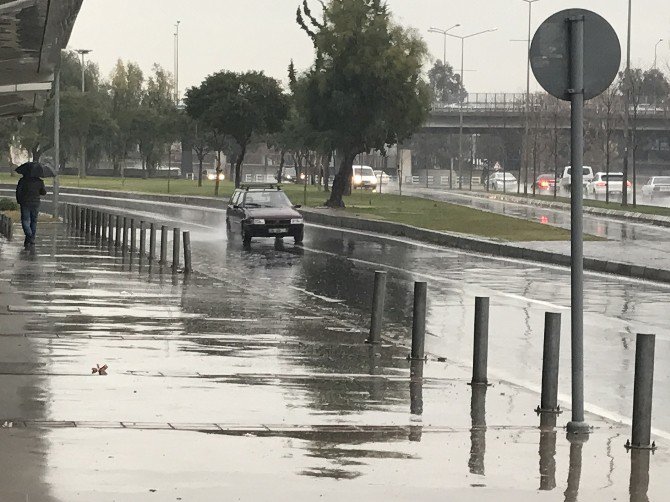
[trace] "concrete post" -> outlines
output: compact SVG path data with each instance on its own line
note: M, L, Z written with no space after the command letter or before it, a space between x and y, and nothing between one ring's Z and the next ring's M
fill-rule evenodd
M412 346L410 359L415 360L421 360L425 359L425 335L426 313L427 291L427 282L415 282L413 314L412 341Z
M160 264L164 266L167 261L167 243L168 231L167 227L163 225L161 228L161 236L160 259Z
M474 339L473 362L473 370L472 385L488 385L487 374L488 350L489 320L489 298L485 297L476 297L475 302Z
M371 323L369 337L366 342L372 344L381 344L381 334L383 322L383 315L386 291L387 273L384 271L375 271L373 295Z
M150 223L150 231L149 254L149 262L155 260L156 240L157 235L155 223Z
M559 413L560 409L558 406L558 386L560 354L560 346L561 314L546 312L545 317L543 358L542 381L541 405L535 412Z
M654 449L656 444L651 442L651 424L655 347L655 335L647 334L638 334L636 342L634 391L632 432L632 440L627 444L630 448L641 449Z
M181 232L180 228L173 228L173 248L172 269L172 273L175 274L179 271L180 258L180 242Z
M183 231L184 256L184 273L189 274L193 271L192 266L192 257L191 246L190 231Z

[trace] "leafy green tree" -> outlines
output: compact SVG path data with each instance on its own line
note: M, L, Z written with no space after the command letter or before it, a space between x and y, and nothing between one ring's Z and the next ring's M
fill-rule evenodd
M115 175L123 175L121 168L125 161L131 148L138 142L133 133L133 125L142 102L144 78L143 72L137 64L130 62L126 64L120 59L111 75L109 86L109 91L111 102L110 114L115 126L112 133L108 138L108 151Z
M142 162L145 175L151 176L167 149L178 136L178 113L174 101L174 83L171 75L159 65L154 65L152 74L147 80L146 88L143 94L138 113L134 116L132 129L134 135L137 139L142 158Z
M342 160L326 205L332 207L344 207L342 196L351 185L352 165L356 155L373 150L385 151L387 147L406 140L424 123L429 113L431 97L429 87L422 79L421 74L427 51L425 44L417 34L394 23L386 3L381 0L332 0L323 8L323 21L317 20L307 7L306 0L298 11L298 23L311 39L316 51L316 60L306 74L307 84L304 93L299 93L298 105L315 131L327 134L338 151Z
M454 73L454 69L448 62L444 62L437 60L433 66L428 72L429 83L432 95L434 101L445 104L459 103L467 97L467 92L462 84L460 75Z
M188 89L186 97L186 107L188 115L203 124L218 137L228 136L234 139L240 149L236 152L235 167L235 185L239 186L241 179L241 168L248 146L254 137L275 133L280 130L287 113L287 99L278 81L265 75L261 72L253 72L239 73L223 71L210 76L198 87Z

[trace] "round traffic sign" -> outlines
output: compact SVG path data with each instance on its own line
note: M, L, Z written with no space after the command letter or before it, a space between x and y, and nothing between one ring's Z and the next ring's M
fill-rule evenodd
M602 17L594 12L582 9L567 9L552 15L539 27L532 40L530 55L532 69L537 80L548 93L560 99L568 101L571 99L570 88L570 20L582 17L584 21L584 99L588 100L597 96L603 92L612 84L619 70L621 59L621 48L618 36L611 25Z

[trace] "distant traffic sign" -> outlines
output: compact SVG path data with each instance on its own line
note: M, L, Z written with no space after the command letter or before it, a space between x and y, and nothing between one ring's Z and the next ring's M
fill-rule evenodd
M530 56L533 73L540 84L548 93L562 100L571 101L570 86L570 20L584 18L584 100L592 99L606 90L614 80L619 70L621 59L621 48L618 36L610 24L598 14L584 9L567 9L552 15L539 27L532 41Z

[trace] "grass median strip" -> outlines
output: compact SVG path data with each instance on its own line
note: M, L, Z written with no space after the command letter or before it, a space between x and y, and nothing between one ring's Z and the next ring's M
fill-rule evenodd
M352 195L345 197L346 213L350 215L405 224L431 230L454 232L488 238L510 241L554 241L569 240L570 236L569 231L553 226L483 211L453 204L414 197L375 193L368 191L355 191ZM62 176L61 186L157 194L167 194L167 179L126 179L102 177L90 177L83 179L72 176ZM294 184L285 184L283 188L294 204L301 204L307 207L321 207L329 195L314 187ZM170 194L177 195L214 197L214 182L206 179L199 188L196 181L179 179L170 181ZM228 180L220 184L219 197L223 203L232 193L234 186ZM18 177L13 177L3 174L0 178L0 182L10 183L18 181ZM597 239L588 235L586 239Z

